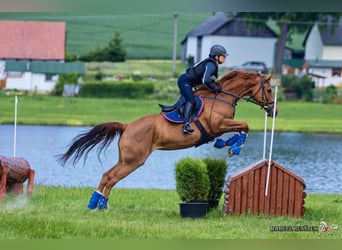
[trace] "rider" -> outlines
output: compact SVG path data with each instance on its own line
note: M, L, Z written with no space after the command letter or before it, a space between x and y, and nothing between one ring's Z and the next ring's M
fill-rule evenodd
M184 118L185 122L183 128L183 133L191 134L194 130L190 125L190 120L192 113L194 107L196 103L192 88L197 86L203 84L207 87L212 91L216 93L221 92L221 86L214 83L218 76L218 65L224 63L227 55L226 49L221 45L213 45L210 49L209 57L199 62L192 67L187 69L185 73L180 76L178 80L178 86L180 90L181 95L185 98L186 102L184 110Z

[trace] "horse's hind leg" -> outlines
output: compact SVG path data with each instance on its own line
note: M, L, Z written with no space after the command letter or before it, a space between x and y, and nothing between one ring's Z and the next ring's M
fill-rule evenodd
M92 203L92 206L88 205L88 208L93 209L97 206L99 210L107 208L107 204L108 198L113 187L116 184L135 170L142 165L143 165L147 158L151 154L150 150L145 147L140 147L136 145L132 147L119 147L125 149L120 150L119 157L119 162L114 166L110 169L104 173L96 191L94 192L89 204ZM93 203L91 201L93 197Z
M140 166L143 164L140 164L128 165L122 162L117 164L103 174L102 178L98 186L97 190L94 191L89 201L88 206L89 209L94 209L98 208L99 210L106 209L107 209L107 206L108 198L113 187L116 184L122 179L128 175Z

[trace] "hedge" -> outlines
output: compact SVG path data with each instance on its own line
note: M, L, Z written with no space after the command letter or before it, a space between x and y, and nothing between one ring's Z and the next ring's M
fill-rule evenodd
M117 97L132 98L142 98L148 95L153 94L154 90L154 87L152 83L127 83L108 82L104 83L87 83L83 84L80 93L80 97L87 97L110 98Z

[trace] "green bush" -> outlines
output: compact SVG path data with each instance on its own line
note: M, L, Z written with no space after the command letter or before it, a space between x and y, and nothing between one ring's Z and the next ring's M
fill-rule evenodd
M315 88L315 84L313 80L309 77L307 76L301 77L301 78L294 75L282 75L281 79L282 85L283 88L284 86L284 91L285 97L287 96L288 98L295 99L301 99L307 101L312 101L313 99L313 89ZM291 93L291 96L287 95Z
M66 84L73 85L77 85L80 77L80 75L76 73L71 73L67 74L60 74L58 80L57 84L55 86L55 91L56 95L61 96L63 92L64 85Z
M227 165L226 160L225 158L219 159L215 159L208 157L204 159L203 160L206 164L210 185L208 196L208 200L219 200L223 192L223 189L225 178L227 171Z
M147 96L153 94L154 90L154 87L152 83L125 83L108 82L104 83L87 83L82 86L80 93L80 97L86 97L109 98L118 97L125 98L142 98Z
M209 186L210 187L206 164L202 160L198 159L190 158L184 158L176 163L175 171L176 177L176 190L180 198L184 202L196 202L207 201L208 197Z
M331 85L327 87L324 90L323 99L323 103L331 103L333 99L335 99L338 95L337 87L333 85Z

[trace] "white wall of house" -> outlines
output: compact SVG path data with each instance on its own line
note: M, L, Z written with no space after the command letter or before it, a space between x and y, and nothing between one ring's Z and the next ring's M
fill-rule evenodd
M45 78L45 74L41 74L29 72L22 72L24 73L16 72L8 72L7 74L6 85L6 89L11 89L26 90L30 91L49 92L53 90L58 80L58 76L56 76L52 77L52 80L46 80Z
M197 37L188 37L187 39L186 50L186 54L185 58L186 60L189 56L193 56L194 58L194 62L196 62L200 61L200 58L197 58Z
M322 54L322 60L342 60L342 46L324 46Z
M276 38L262 38L240 37L212 36L206 36L202 38L201 58L197 59L196 57L197 45L197 38L188 37L187 44L187 52L186 57L192 54L195 58L195 63L207 57L209 53L210 47L215 44L221 44L226 48L229 55L223 67L230 67L244 63L244 62L253 60L258 61L262 61L266 63L267 67L273 68L274 62Z
M320 79L314 79L316 84L316 87L326 87L332 85L338 86L342 86L342 77L340 76L332 76L332 69L330 68L310 68L309 71L309 73L313 73L313 74L321 76L326 77L324 80Z
M304 59L307 60L321 60L323 55L323 44L318 27L317 25L314 25L307 39L306 43Z

